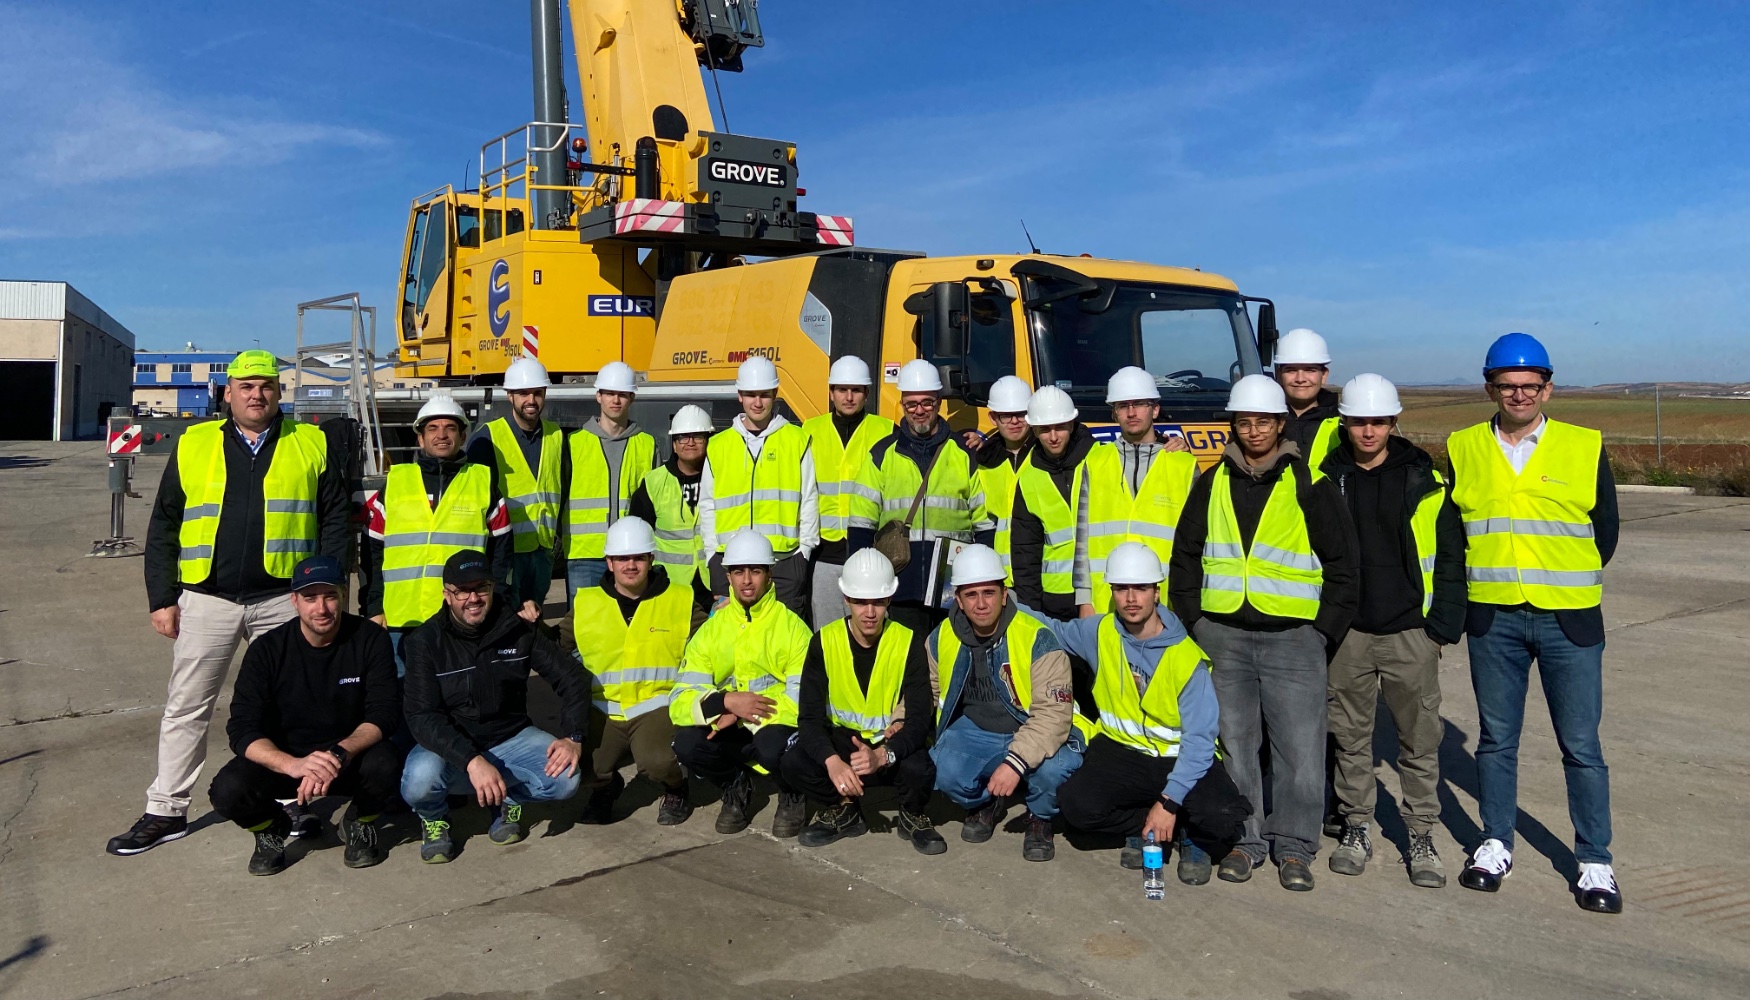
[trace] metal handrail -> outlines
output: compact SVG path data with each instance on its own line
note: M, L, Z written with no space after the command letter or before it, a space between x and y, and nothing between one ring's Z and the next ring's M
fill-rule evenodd
M528 200L533 191L564 191L574 205L587 205L592 198L605 202L615 201L619 195L617 176L631 175L631 169L620 162L624 158L616 153L612 164L585 164L584 171L596 174L596 179L589 185L535 183L540 169L533 161L536 154L560 152L567 146L573 131L588 132L582 123L527 122L484 143L480 153L480 193L483 207L489 207L493 201L508 201L519 196L512 191L520 186L522 200ZM551 143L544 143L537 138L537 130L550 129L555 137ZM521 155L513 157L512 141L520 134L523 141ZM487 166L496 149L496 166Z

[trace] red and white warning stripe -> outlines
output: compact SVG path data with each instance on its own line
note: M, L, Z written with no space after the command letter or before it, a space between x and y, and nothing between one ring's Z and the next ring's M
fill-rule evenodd
M652 232L681 233L685 231L685 202L637 198L617 203L614 208L614 233L619 234L638 232Z
M109 430L107 454L116 455L135 454L140 452L143 444L142 426L138 424L129 424L122 428Z
M522 347L522 356L534 359L538 359L539 350L538 327L526 324L523 328Z
M817 215L816 220L818 242L824 245L837 246L852 246L854 242L854 230L852 217L845 216Z

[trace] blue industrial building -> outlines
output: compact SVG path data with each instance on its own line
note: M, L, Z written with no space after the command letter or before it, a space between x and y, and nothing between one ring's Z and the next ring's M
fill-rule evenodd
M133 398L135 406L144 412L173 415L208 416L216 390L226 384L226 369L237 351L193 351L177 352L136 352L134 357Z

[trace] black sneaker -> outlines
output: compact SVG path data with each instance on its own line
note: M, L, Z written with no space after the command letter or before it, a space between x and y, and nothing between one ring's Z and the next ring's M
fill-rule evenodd
M790 839L799 835L807 818L806 799L802 794L780 791L773 819L772 834L776 839Z
M819 811L812 822L799 832L798 843L806 847L823 847L849 837L861 836L867 832L867 826L857 802L844 802Z
M377 821L362 822L354 818L343 823L343 832L345 843L343 862L346 867L357 869L375 866L386 859L386 853L380 845Z
M691 815L694 807L687 794L687 787L683 784L677 789L665 790L660 802L657 823L661 826L675 826L683 824Z
M616 771L609 783L591 790L589 799L580 816L580 822L587 825L606 825L612 822L612 809L625 788L625 779Z
M254 850L248 862L248 872L255 876L271 876L281 872L288 866L285 854L287 837L289 833L289 822L283 819L275 822L267 828L253 832L255 844Z
M967 814L963 823L961 834L963 841L970 843L984 843L991 839L1006 810L1006 805L1001 797L993 797L990 801Z
M107 842L106 851L112 855L123 856L137 855L159 845L185 837L188 832L187 818L179 816L165 816L148 813L141 816L128 832L112 838Z
M924 813L912 813L901 808L896 826L899 838L909 841L918 852L927 855L939 855L945 853L947 849L945 840L934 827L933 821Z
M446 818L433 820L422 820L422 840L420 852L421 862L429 864L441 864L450 862L455 854L453 843L450 833L450 825Z
M1026 829L1022 847L1023 859L1032 862L1047 862L1053 860L1055 852L1052 821L1034 816L1029 812L1026 817Z
M284 810L290 825L289 837L294 838L315 840L321 836L322 826L320 817L309 811L294 799L284 804Z
M715 825L716 832L723 834L734 834L744 831L750 822L751 781L746 770L738 772L733 780L723 788L720 809Z

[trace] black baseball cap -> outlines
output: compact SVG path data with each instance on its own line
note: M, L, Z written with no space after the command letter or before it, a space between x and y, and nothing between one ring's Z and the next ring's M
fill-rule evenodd
M464 549L453 553L445 563L442 580L444 584L458 586L475 584L491 580L490 568L485 554L477 550Z
M345 581L345 576L338 560L331 556L319 555L305 558L294 568L290 583L290 589L295 592L315 585L327 585L341 588Z

